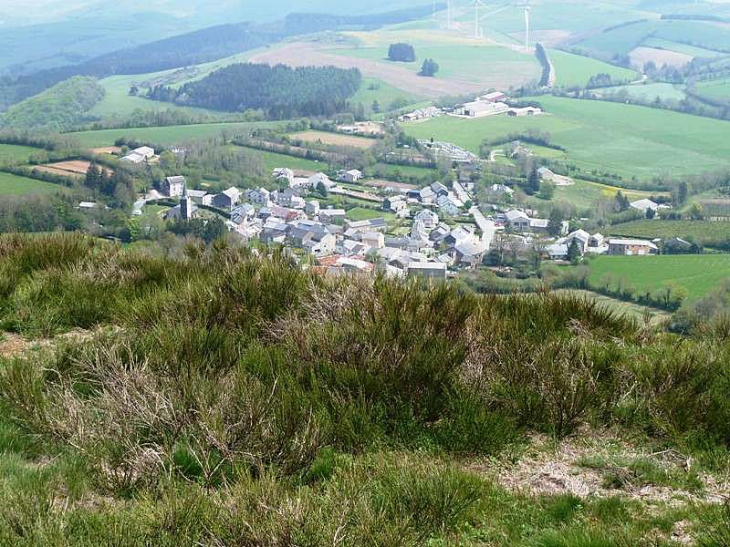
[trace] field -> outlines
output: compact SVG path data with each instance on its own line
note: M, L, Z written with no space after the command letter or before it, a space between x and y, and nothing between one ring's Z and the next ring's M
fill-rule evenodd
M371 108L375 100L379 103L381 112L389 111L392 104L398 102L404 104L408 104L408 107L413 109L431 104L422 97L397 88L383 81L373 78L364 78L361 86L358 92L350 99L350 103L355 104L362 103L366 112L377 117L377 113L373 112Z
M637 200L650 197L653 193L632 190L628 190L616 187L584 180L576 179L576 184L572 186L561 187L557 187L554 196L554 201L562 201L573 205L579 208L586 208L590 207L597 201L601 199L612 198L620 191L626 195L631 200Z
M299 140L308 143L321 143L326 145L345 146L366 149L372 148L379 142L375 139L320 131L305 131L307 132L296 133L289 136L294 140Z
M48 164L36 167L37 170L69 176L85 176L90 166L90 161L75 160L73 161L67 161Z
M698 83L696 89L698 94L711 99L726 102L730 102L730 78L725 78L723 79L715 80Z
M481 41L453 35L440 31L392 31L384 30L372 33L352 33L348 34L361 43L361 47L330 49L331 53L348 58L363 59L400 69L405 68L413 72L420 70L422 61L427 58L435 59L439 63L440 69L437 78L446 80L470 82L489 87L508 88L508 83L518 78L525 82L534 79L539 79L539 65L534 57L507 47L498 46ZM417 61L413 63L390 62L387 58L389 44L405 40L415 46Z
M600 286L605 276L609 275L617 279L625 279L629 285L640 291L651 291L671 286L684 287L688 292L688 301L696 301L718 287L719 283L730 278L730 254L718 254L716 255L668 255L644 257L601 256L591 260L590 284Z
M267 172L272 172L275 168L286 167L293 170L310 171L316 172L321 171L327 168L326 164L312 160L281 154L253 149L251 149L263 156L264 166Z
M591 77L601 73L608 73L616 83L633 81L637 79L638 75L635 71L611 65L594 59L556 50L549 50L549 57L555 68L557 80L556 84L561 87L585 87Z
M685 66L693 60L693 56L674 51L643 46L633 49L630 53L630 57L632 65L638 67L644 67L649 63L653 63L658 67L669 66L667 67L681 68Z
M714 170L730 166L730 142L726 137L730 129L730 122L704 118L673 112L623 104L540 96L539 101L549 114L532 118L510 118L505 116L468 120L444 117L426 122L406 125L405 130L414 137L427 139L432 137L462 146L476 153L483 140L497 138L534 129L550 133L553 143L564 146L568 151L568 161L587 171L605 171L627 178L634 176L645 180L657 175L667 174L675 176Z
M704 245L710 246L730 242L730 222L696 221L677 221L644 220L616 225L606 229L607 234L628 237L635 237L651 239L658 238L667 239L675 237L686 239L691 238Z
M205 139L219 136L225 132L232 136L257 127L270 127L277 126L278 122L241 122L239 123L220 123L174 126L141 128L131 128L76 132L68 134L76 139L80 146L87 148L105 147L113 145L117 139L125 137L155 144L166 145L181 144L187 141L199 139Z
M63 190L62 186L33 179L14 175L9 173L0 172L0 196L29 195L58 192Z
M590 36L577 45L578 49L588 51L605 58L611 58L614 54L625 55L640 47L655 48L655 55L661 55L661 49L668 54L674 52L690 60L695 57L713 57L722 52L728 52L730 48L730 27L710 22L688 21L663 21L652 20L618 28ZM674 62L678 62L681 57L673 57Z
M9 163L20 164L27 163L30 157L35 154L42 153L43 150L31 147L14 145L0 144L0 164L5 163Z
M686 98L686 94L682 86L677 86L667 83L648 83L641 84L618 86L593 90L592 92L599 96L624 92L630 97L636 100L649 101L653 101L658 97L663 101L680 101Z

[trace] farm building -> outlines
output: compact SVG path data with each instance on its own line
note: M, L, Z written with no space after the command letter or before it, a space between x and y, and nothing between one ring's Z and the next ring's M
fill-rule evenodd
M658 253L658 249L656 245L650 241L634 239L610 239L609 242L608 254L618 256L644 256L653 255Z
M455 115L472 118L479 118L503 114L509 111L509 107L506 103L500 102L493 102L479 100L465 104L455 110Z
M445 280L447 276L447 264L439 262L410 262L407 268L409 277L417 277L429 279L436 279Z
M527 107L517 108L513 107L508 110L507 115L513 117L517 117L536 116L542 114L542 109L535 107Z
M360 181L364 176L362 172L358 170L354 169L353 170L343 171L338 172L338 179L343 182L348 183L356 183Z

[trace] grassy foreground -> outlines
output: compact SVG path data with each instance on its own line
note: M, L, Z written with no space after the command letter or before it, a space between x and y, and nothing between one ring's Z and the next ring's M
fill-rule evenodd
M327 279L300 270L278 253L263 256L219 242L210 250L191 241L162 253L126 250L79 236L0 237L0 380L0 545L243 545L250 546L337 545L670 546L678 537L704 546L729 544L730 518L719 495L726 481L730 435L730 345L727 337L683 339L650 332L586 299L551 295L478 297L448 285L427 287L386 280ZM581 456L571 464L582 476L596 479L591 492L534 482L533 464L544 471L574 452L562 443L570 443ZM675 453L692 465L672 463Z

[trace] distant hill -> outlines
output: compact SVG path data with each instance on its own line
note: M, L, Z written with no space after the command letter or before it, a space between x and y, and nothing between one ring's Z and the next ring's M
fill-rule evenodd
M247 22L215 26L138 46L108 53L78 64L44 70L12 79L0 80L0 108L32 96L58 83L74 76L91 76L102 78L114 75L141 74L188 66L216 60L279 41L287 37L319 31L346 28L374 29L384 25L413 20L431 13L433 6L429 5L379 14L347 17L321 14L295 14L275 23L257 24Z
M69 128L78 123L83 121L87 112L104 97L105 92L103 87L92 77L77 76L56 85L36 96L15 105L0 117L0 126L10 126L16 129L31 129L44 128L58 131Z

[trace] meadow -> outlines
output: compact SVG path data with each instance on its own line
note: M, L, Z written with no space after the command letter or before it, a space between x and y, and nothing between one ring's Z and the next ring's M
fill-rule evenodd
M607 256L596 257L590 261L590 274L589 281L592 286L600 287L607 276L617 279L624 279L625 283L638 291L653 291L668 287L682 287L688 291L688 302L696 301L718 288L721 282L730 279L730 254L709 254L707 255L668 255L641 257Z
M715 100L730 103L730 78L707 81L698 83L696 89L697 93L705 97Z
M708 547L730 534L730 516L721 507L727 474L730 413L727 396L730 348L716 337L657 335L592 299L562 294L477 296L452 284L424 285L389 279L327 278L293 264L282 252L266 256L220 242L208 250L190 241L166 248L125 248L78 235L0 236L0 471L0 544L21 546L106 545L261 545L356 546L491 545L495 547L612 547L670 545L676 530Z
M666 83L648 83L641 84L617 86L592 90L593 93L599 96L624 92L631 98L637 100L650 102L655 100L658 96L662 101L680 101L686 98L686 94L682 86Z
M556 85L560 87L585 87L592 76L603 73L611 76L612 80L618 83L634 81L640 76L635 71L612 65L594 59L573 54L558 50L548 50L549 57L555 68L556 74Z
M211 138L219 136L226 132L230 137L254 128L267 127L275 127L280 124L276 122L237 122L233 123L220 123L141 128L129 128L85 131L69 133L80 145L86 148L95 148L113 145L117 139L124 138L136 139L140 141L165 145L181 144L190 140Z
M59 185L25 177L17 176L13 174L0 172L0 196L33 195L38 194L51 193L63 191L63 187Z
M637 200L651 197L652 193L633 190L628 190L612 186L579 179L575 179L574 186L556 187L553 200L557 202L562 201L583 209L591 207L598 200L615 197L620 190L629 200Z
M424 100L424 98L404 91L376 78L363 78L362 84L359 90L350 100L350 104L362 104L368 114L377 117L377 113L373 112L372 106L375 101L379 102L381 112L387 112L393 103L401 103L412 109L430 105L430 102Z
M374 32L345 34L358 46L336 47L325 51L341 56L370 60L418 72L425 58L434 58L438 63L440 68L436 77L440 79L487 84L508 77L512 81L517 75L519 80L527 81L540 78L540 66L534 56L504 46L491 44L465 36L456 35L437 30L428 31L424 30L394 31L387 28ZM412 63L392 62L387 59L389 44L405 41L413 45L416 51L417 61Z
M43 150L31 147L5 144L0 144L0 164L5 163L20 164L27 163L31 156L44 152Z
M438 118L425 123L414 123L405 126L405 131L416 138L446 140L477 153L482 142L534 129L549 133L553 143L565 147L568 152L568 162L586 171L604 172L630 179L635 176L642 181L658 175L674 176L715 170L730 166L730 142L725 138L730 130L730 122L631 105L543 96L537 99L549 114L532 118L511 118L504 116L467 120L450 117Z
M730 246L730 222L714 221L684 221L642 220L619 224L606 229L607 233L611 235L652 239L656 238L667 239L676 237L685 239L689 238L705 246Z

